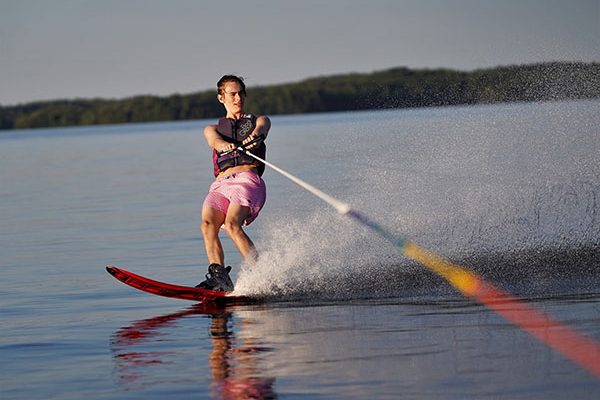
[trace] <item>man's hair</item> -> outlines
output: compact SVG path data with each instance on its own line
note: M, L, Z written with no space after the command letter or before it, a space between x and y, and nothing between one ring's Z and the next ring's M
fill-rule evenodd
M235 75L224 75L217 83L217 91L219 95L223 95L224 91L225 84L231 82L235 82L239 84L241 88L241 94L246 95L246 88L244 83L243 78Z

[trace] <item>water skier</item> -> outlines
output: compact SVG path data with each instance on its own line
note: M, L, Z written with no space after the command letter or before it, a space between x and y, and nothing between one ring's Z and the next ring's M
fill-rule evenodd
M264 160L266 149L264 142L270 128L270 119L266 116L255 116L244 112L246 89L242 78L234 75L224 75L217 84L217 100L225 106L226 116L220 119L217 124L207 126L204 131L205 140L213 150L213 163L216 180L212 183L203 204L202 213L202 233L209 265L206 280L200 283L197 287L229 292L233 290L233 284L229 276L230 267L225 267L223 247L218 235L222 225L241 255L244 264L253 264L258 257L254 244L241 227L250 224L258 215L266 200L266 186L261 176L264 171L264 165L241 151L232 151L241 145Z

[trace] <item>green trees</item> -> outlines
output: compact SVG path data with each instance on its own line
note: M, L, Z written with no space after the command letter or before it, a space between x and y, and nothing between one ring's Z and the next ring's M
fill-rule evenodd
M356 73L312 78L293 83L248 88L247 111L259 114L285 114L370 109L417 107L524 101L534 101L600 97L600 63L568 63L564 62L502 67L465 72L445 69L426 70L414 70L406 68L396 68L364 74ZM199 119L220 117L223 111L212 90L184 95L178 94L166 97L140 96L117 100L89 99L62 100L30 103L23 105L0 107L0 129L10 129L157 121Z

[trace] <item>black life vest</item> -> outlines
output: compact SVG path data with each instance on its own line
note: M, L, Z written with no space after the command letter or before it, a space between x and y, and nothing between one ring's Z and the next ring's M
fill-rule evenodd
M234 143L236 147L242 145L242 143L254 130L256 126L256 117L251 114L244 114L240 119L224 118L219 119L217 127L217 132L222 139L230 143ZM239 165L256 165L258 173L261 177L265 169L265 165L242 152L237 151L224 155L220 155L220 153L213 149L213 164L215 176L229 168ZM266 148L264 142L262 142L250 150L253 154L265 160Z

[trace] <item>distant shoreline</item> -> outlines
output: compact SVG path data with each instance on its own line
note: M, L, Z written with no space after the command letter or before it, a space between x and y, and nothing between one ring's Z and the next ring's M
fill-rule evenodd
M447 69L411 69L402 67L368 73L354 73L311 78L293 83L248 87L247 111L257 114L293 114L321 112L424 107L435 106L502 103L571 99L600 98L600 63L564 62L545 63L491 68L467 72ZM223 113L222 106L215 100L215 91L207 90L185 95L157 96L137 96L118 100L95 99L81 99L34 102L12 106L0 106L0 130L36 128L204 119L220 117Z

